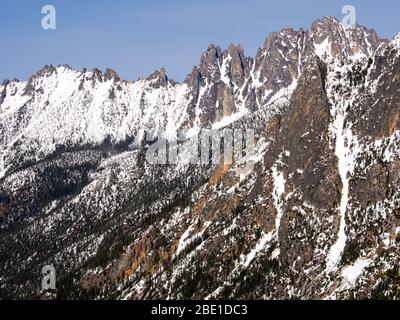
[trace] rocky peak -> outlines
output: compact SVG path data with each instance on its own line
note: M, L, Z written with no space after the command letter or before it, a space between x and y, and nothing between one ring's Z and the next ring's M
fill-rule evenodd
M210 45L209 45L206 51L202 55L200 64L202 67L202 65L206 66L213 65L216 63L217 63L221 56L222 51L221 50L220 46L219 46L212 44Z
M10 82L10 80L8 79L4 79L1 85L3 87L7 86Z
M190 74L186 78L184 82L194 91L197 92L201 86L205 85L206 81L209 84L215 83L220 80L220 75L219 68L222 56L221 47L210 44L207 49L201 56L199 65L195 66Z
M284 29L280 31L271 33L267 38L262 49L258 51L255 62L255 68L259 73L259 81L263 82L271 78L270 72L279 71L283 76L282 81L290 82L292 78L296 78L299 76L297 67L298 63L299 55L302 49L304 33L302 30L296 31L290 28L291 29ZM272 78L279 79L279 73L276 73Z
M336 18L330 17L324 17L314 22L308 30L304 31L303 29L295 30L291 28L284 29L276 32L272 32L266 39L263 47L258 50L254 64L254 72L253 76L256 81L254 82L258 105L262 106L268 103L275 93L284 88L289 86L300 77L304 66L312 56L317 56L324 61L334 58L338 58L347 60L356 57L362 57L369 56L375 52L385 41L380 39L374 31L356 24L354 28L346 29Z
M117 72L113 70L114 69L107 68L105 73L104 75L106 80L110 80L119 81L120 79L120 78L117 73Z
M340 22L334 17L330 17L327 16L320 18L313 22L310 28L311 33L319 34L330 33L334 30L338 30L343 27L342 26L341 22Z
M219 71L219 66L221 62L222 52L220 46L210 45L205 53L202 55L200 65L199 63L198 69L202 77L210 83L218 80L220 76Z
M265 39L263 49L266 51L271 51L275 45L279 45L281 47L296 46L297 42L295 41L294 40L301 35L301 34L305 32L301 29L297 31L292 28L286 28L279 31L272 32L269 36Z
M100 81L98 82L103 82L103 74L101 70L97 68L94 68L92 71L92 79L95 80Z
M11 82L10 81L5 79L4 81L3 79L2 85L0 87L0 107L3 102L6 96L7 85Z
M46 65L36 73L36 77L46 76L47 75L51 74L57 70L54 66L50 64L51 65Z
M399 32L392 41L390 41L389 45L394 48L398 50L400 50L400 32Z
M167 85L169 80L167 76L166 71L164 68L160 68L154 72L147 78L146 79L149 83L149 85L153 88L158 88L163 87Z
M370 30L356 23L353 27L347 28L335 18L329 17L325 17L314 22L308 32L310 41L310 49L315 51L320 57L325 56L330 56L342 58L349 58L354 56L369 55L373 54L381 43L385 40L380 39L374 30Z
M243 85L246 79L249 75L252 67L253 60L245 55L244 49L240 46L235 45L231 44L222 54L223 57L221 65L221 70L222 76L228 76L232 81L235 85L239 87Z
M238 110L239 98L239 90L245 83L250 74L252 64L252 60L246 57L243 49L239 46L231 45L222 52L220 46L210 45L207 50L201 57L199 65L195 67L190 75L186 78L185 82L192 92L188 110L189 118L195 122L208 125L220 121L223 117L230 116ZM200 114L197 115L197 119L194 119L196 108L200 109ZM241 99L240 103L243 103Z
M41 69L34 75L30 77L27 83L23 92L23 95L32 95L35 91L35 84L38 78L44 77L52 74L57 72L57 69L52 65L46 65Z

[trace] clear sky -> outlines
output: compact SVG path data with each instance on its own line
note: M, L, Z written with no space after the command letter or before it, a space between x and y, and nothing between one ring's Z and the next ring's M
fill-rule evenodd
M125 79L134 80L140 77L145 77L158 68L165 67L169 76L180 81L186 76L199 61L201 53L212 43L225 47L232 43L242 45L249 56L254 56L257 48L261 46L269 33L285 27L308 28L313 21L322 16L334 16L342 20L341 8L348 3L356 7L358 23L376 30L381 37L391 38L400 31L400 1L396 0L347 0L343 1L335 0L240 0L114 0L110 1L102 0L1 0L0 15L0 79L10 78L26 79L46 64L69 64L74 68L113 68ZM41 10L47 3L56 7L56 30L43 30L41 26L42 15Z

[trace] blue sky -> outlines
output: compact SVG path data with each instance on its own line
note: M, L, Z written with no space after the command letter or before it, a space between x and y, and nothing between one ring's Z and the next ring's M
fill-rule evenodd
M269 33L285 27L308 28L313 21L322 16L334 16L342 20L341 8L347 4L354 5L357 11L357 19L359 23L376 30L381 37L391 38L400 31L400 4L399 0L381 1L369 0L361 1L281 0L277 1L257 0L199 0L195 1L173 0L114 0L110 1L100 0L18 0L3 1L0 10L0 39L1 43L0 64L0 79L9 78L26 79L46 64L68 64L77 69L97 67L104 70L107 66L113 68L125 79L134 80L148 75L159 67L166 67L169 77L182 81L199 61L201 53L212 43L225 47L231 43L243 45L247 55L254 56L257 48L261 46ZM43 30L41 26L42 15L41 8L48 4L55 5L57 16L57 30Z

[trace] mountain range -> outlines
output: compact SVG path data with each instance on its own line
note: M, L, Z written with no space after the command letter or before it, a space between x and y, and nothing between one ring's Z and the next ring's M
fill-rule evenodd
M240 46L230 45L226 50L211 44L183 83L169 79L164 69L159 69L145 79L130 81L121 79L114 70L75 70L68 66L45 66L27 81L5 80L0 87L0 298L124 299L400 299L399 247L400 237L400 35L389 42L361 25L346 28L334 18L325 17L315 21L308 30L285 29L270 34L254 58L248 57ZM193 153L192 143L203 131L222 132L227 129L254 132L255 142L236 162L199 164L183 161ZM159 141L176 137L179 132L186 132L180 144L182 156L176 164L154 164L146 160L146 155L153 142L146 139L150 132ZM57 291L41 290L42 269L46 265L54 265L57 276Z

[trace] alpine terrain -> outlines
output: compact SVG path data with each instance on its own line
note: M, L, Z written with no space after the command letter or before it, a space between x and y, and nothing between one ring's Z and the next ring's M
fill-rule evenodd
M183 83L169 79L164 69L159 69L147 78L136 81L122 80L114 70L75 70L68 66L46 66L27 81L6 80L0 86L0 298L29 299L400 299L400 35L390 41L379 38L375 32L359 25L347 29L334 18L326 17L315 21L308 30L286 29L270 34L254 58L247 57L241 46L231 45L225 50L211 44ZM205 161L196 163L201 133L237 132L254 132L253 144L243 141L243 152L232 161ZM53 265L56 272L56 290L42 290L42 267ZM160 156L168 142L168 150L180 150L174 163L149 161L148 153ZM220 146L228 150L228 139L223 138ZM169 141L178 135L180 140L174 145ZM203 160L209 156L200 153Z

